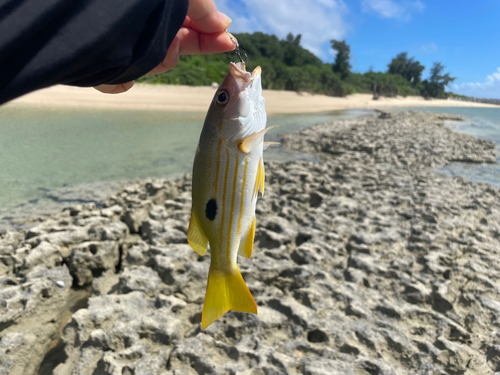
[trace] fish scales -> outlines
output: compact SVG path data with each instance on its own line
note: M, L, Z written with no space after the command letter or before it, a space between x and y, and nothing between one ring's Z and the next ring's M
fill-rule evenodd
M197 149L193 169L192 210L188 236L188 240L194 250L203 255L209 243L211 251L211 262L202 317L202 327L205 328L229 310L257 313L257 307L242 277L237 265L238 253L249 258L251 256L255 231L255 211L258 187L263 191L264 166L263 165L264 135L267 131L266 124L265 101L262 95L260 66L251 73L245 71L245 65L231 63L228 74L216 92L206 117Z

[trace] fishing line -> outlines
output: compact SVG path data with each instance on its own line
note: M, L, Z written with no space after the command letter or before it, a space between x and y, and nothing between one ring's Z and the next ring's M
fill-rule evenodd
M242 64L246 65L246 64L242 58L239 45L236 39L226 30L225 31L228 35L230 39L235 45L236 46L235 51L239 59ZM247 63L248 61L248 57L245 52L245 56L247 57Z

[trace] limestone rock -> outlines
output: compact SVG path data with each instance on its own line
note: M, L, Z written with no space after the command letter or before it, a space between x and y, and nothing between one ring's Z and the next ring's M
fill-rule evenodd
M98 276L107 270L115 268L119 260L119 246L117 242L113 241L90 241L77 245L72 248L72 254L69 265L69 269L74 276L78 285L82 286L91 283L94 276Z

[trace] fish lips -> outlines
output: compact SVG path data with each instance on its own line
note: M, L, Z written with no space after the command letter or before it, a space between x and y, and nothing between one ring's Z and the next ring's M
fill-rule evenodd
M229 71L235 80L237 84L240 91L243 91L250 85L254 82L256 78L261 76L262 70L260 66L256 67L252 73L245 70L245 64L241 62L237 63L232 63L231 61Z

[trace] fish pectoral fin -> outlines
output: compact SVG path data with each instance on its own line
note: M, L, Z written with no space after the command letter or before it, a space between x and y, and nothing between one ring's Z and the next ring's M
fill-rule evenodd
M221 270L211 266L209 272L207 288L202 315L202 329L204 330L211 324L227 312L227 311L232 310L257 314L257 306L237 266L231 269L225 269Z
M239 251L239 255L243 256L249 259L250 259L251 256L253 251L253 247L255 232L256 221L255 217L254 217L250 228L245 238L241 241Z
M188 241L192 248L199 254L203 256L206 253L208 245L208 239L202 230L197 219L195 212L192 209L190 222L188 232Z
M264 150L266 150L269 146L274 145L281 145L281 143L277 142L264 142L263 149Z
M247 153L248 153L260 144L263 140L264 135L270 130L278 126L271 126L251 135L244 139L239 142L238 143L238 147L242 152Z

